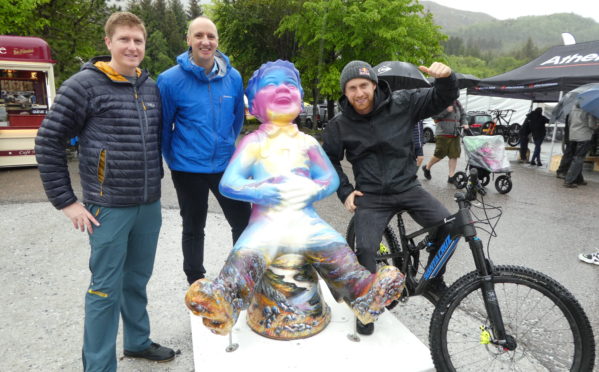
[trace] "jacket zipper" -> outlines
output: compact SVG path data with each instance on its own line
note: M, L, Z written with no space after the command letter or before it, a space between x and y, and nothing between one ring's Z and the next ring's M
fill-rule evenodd
M386 187L387 189L386 173L384 170L384 164L383 159L384 157L382 153L381 146L377 146L377 161L379 165L380 173L381 171L382 183L381 194L385 193ZM379 140L373 121L369 121L370 126L372 130L372 133L374 133L378 143Z
M211 81L209 78L208 85L209 95L209 99L211 111L211 125L213 133L214 140L214 144L212 152L210 165L213 170L214 168L214 158L215 160L218 144L217 125L216 120L212 94L211 85Z
M138 94L137 87L133 84L133 89L134 93L136 108L137 109L140 126L142 141L144 160L144 185L143 200L145 203L148 199L148 192L147 188L148 180L147 156L146 147L146 139L145 141L146 133L146 128L148 128L147 115L145 111L145 106L142 100L141 101ZM142 107L140 110L140 101ZM141 112L143 109L143 118Z

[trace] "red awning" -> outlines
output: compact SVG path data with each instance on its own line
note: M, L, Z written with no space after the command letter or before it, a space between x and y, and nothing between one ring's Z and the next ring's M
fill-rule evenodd
M49 45L43 39L35 37L17 36L0 35L0 60L30 62L38 62L57 63L52 59Z

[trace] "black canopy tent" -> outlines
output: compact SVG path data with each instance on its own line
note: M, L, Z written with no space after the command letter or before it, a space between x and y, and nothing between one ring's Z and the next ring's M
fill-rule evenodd
M478 85L467 89L467 93L474 95L494 96L532 100L534 102L558 102L560 97L560 92L567 92L581 85L593 82L599 82L599 40L577 44L557 46L553 47L537 58L525 65L503 74L481 80Z

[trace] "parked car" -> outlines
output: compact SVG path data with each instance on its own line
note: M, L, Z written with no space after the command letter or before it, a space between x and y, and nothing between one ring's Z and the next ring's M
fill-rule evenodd
M425 118L423 122L423 131L425 142L426 143L431 143L435 142L435 132L436 124L435 124L433 119L431 118Z
M324 128L326 125L328 121L328 110L327 103L319 103L318 106L317 124L319 128ZM334 112L333 116L340 112L337 102L335 102L334 105Z
M299 127L303 127L311 129L313 128L313 119L312 121L313 113L313 106L308 103L304 102L304 106L302 110L296 119L296 123Z
M482 134L482 128L483 124L493 120L491 115L483 111L469 111L467 114L467 122L473 135L478 135Z

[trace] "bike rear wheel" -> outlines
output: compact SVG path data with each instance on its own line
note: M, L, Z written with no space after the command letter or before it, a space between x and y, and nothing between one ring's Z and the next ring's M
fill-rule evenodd
M508 137L507 141L510 146L514 147L520 144L520 131L521 125L518 123L514 123L509 126L508 133Z
M384 231L380 245L376 255L377 266L392 265L402 270L404 258L404 253L397 237L391 226L387 226ZM404 298L414 293L414 290L418 284L416 277L420 263L420 252L416 251L409 255L407 269L408 273L403 272L406 276L406 287L402 296ZM352 217L348 225L346 236L348 244L355 254L357 254L356 246L355 242L356 236L355 237L354 217ZM426 290L421 295L435 306L438 300L437 295ZM391 310L397 305L398 301L394 301L385 308ZM384 257L388 254L395 255L392 258Z
M382 239L376 254L376 258L377 266L393 265L401 269L402 258L401 256L390 258L384 258L385 254L395 254L401 252L401 248L395 233L389 225L384 230ZM348 226L346 234L347 243L356 255L357 253L355 241L356 241L354 217L352 217Z
M467 274L454 283L435 309L431 320L429 338L432 355L436 369L442 371L592 371L594 362L595 350L592 328L584 311L572 294L560 284L543 274L527 268L514 266L498 266L492 277L506 332L518 344L512 351L485 341L489 334L493 338L493 326L488 318L483 299L481 287L484 279L475 272Z

